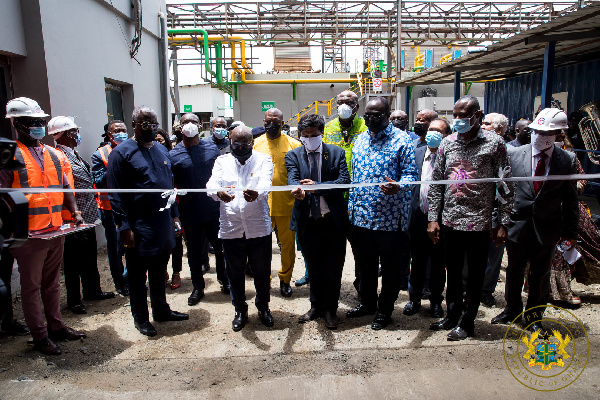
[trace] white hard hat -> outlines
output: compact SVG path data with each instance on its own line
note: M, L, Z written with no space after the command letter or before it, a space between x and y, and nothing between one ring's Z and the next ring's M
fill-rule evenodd
M73 117L62 116L58 116L51 119L48 123L48 134L53 135L66 131L79 128L75 123Z
M45 113L41 108L37 102L29 98L24 97L21 97L10 100L7 104L6 107L6 118L25 117L37 117L39 118L48 117L49 115Z
M239 126L245 126L244 122L240 121L234 121L227 129L229 132L233 130L235 128Z
M557 108L545 108L536 116L534 121L529 126L529 128L540 131L548 131L564 129L568 129L568 120L567 116L565 112Z

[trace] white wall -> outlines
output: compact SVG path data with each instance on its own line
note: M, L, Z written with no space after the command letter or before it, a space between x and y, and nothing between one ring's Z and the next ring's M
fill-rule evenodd
M133 25L121 17L117 17L111 10L103 5L109 2L102 0L42 0L40 4L50 99L52 116L65 115L75 116L77 124L81 127L82 141L80 152L88 159L100 142L104 124L108 123L106 100L104 87L106 79L132 85L129 95L134 99L129 105L124 98L124 115L131 131L130 119L133 106L148 105L156 111L161 121L160 67L158 54L160 34L158 12L165 9L164 0L143 2L143 26L150 32L142 31L142 41L136 58L141 65L129 56L128 42L134 35ZM131 3L125 0L113 1L113 5L126 15L132 15Z
M214 88L209 84L198 84L200 85L179 86L179 93L180 113L184 114L184 105L192 105L192 112L210 112L214 116L218 116L229 117L231 112L224 108L230 106L230 98L228 94L218 89ZM170 114L175 113L175 107L169 98L170 110Z
M21 6L19 0L2 0L0 8L0 54L13 55L19 55L23 56L27 54L26 50L22 19L21 16Z

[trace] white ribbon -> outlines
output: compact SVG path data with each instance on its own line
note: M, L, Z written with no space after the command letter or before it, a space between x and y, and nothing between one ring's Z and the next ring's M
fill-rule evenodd
M170 190L164 191L161 195L162 198L167 198L168 196L167 205L164 207L159 209L159 211L163 211L170 208L176 200L177 195L186 195L187 191L185 190L171 189Z
M498 182L501 186L504 192L504 194L509 194L510 190L504 179L506 175L510 174L511 170L510 166L507 166L503 168L501 166L499 169L499 177L500 181ZM499 190L496 190L496 198L501 204L505 204L508 202L500 195Z

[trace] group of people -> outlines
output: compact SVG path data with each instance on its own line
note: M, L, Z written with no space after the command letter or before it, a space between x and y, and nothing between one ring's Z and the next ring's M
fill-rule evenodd
M410 131L406 113L391 110L386 97L375 97L368 102L361 117L357 94L348 90L337 95L338 116L327 124L320 115L303 115L298 124L299 141L283 133L283 112L273 107L264 114L264 136L239 121L229 126L222 117L210 120L210 136L200 139L201 121L192 113L182 115L174 145L167 133L161 133L156 113L147 106L136 107L132 116L133 137L123 121L111 121L106 128L107 143L95 152L89 164L74 150L81 139L76 123L66 116L50 120L33 99L16 98L7 103L7 115L18 134L15 158L26 166L16 172L0 171L0 188L65 188L64 192L28 194L30 239L21 247L11 250L20 268L24 316L36 349L46 354L61 354L55 340L84 338L86 334L66 327L60 314L59 275L63 257L68 307L74 312L85 312L79 293L80 279L85 299L112 298L114 294L100 290L93 228L43 241L35 235L59 229L65 219L77 225L94 222L98 211L106 233L109 263L117 293L129 296L135 327L146 336L157 335L148 310L146 281L148 283L153 321L181 321L190 317L169 307L165 293L168 260L182 257L181 237L185 237L193 289L187 305L196 306L204 296L209 244L215 251L217 279L234 306L233 331L241 331L249 319L244 280L250 266L256 292L255 303L261 324L271 327L275 322L269 308L271 283L272 231L281 247L280 292L283 297L292 297L291 283L296 247L301 251L307 268L298 285L310 283L310 309L299 317L300 324L323 317L327 329L338 328L337 310L348 241L355 259L354 284L360 302L345 314L348 319L372 315L371 329L380 330L389 325L400 290L409 290L409 301L402 310L406 316L418 313L425 293L430 301L430 315L440 320L430 325L431 330L448 330L448 340L462 340L473 335L479 303L493 304L503 253L507 249L506 307L491 323L509 323L521 318L524 279L529 278L525 325L534 330L544 330L540 322L551 291L551 267L558 243L563 251L578 245L580 213L576 180L543 180L546 175L569 175L577 172L576 156L554 143L568 126L566 114L558 109L543 109L533 121L518 121L516 138L508 144L503 138L508 122L504 115L483 113L475 96L464 96L454 104L452 125L432 110L420 110ZM533 177L530 181L472 183L464 179L511 177ZM46 135L46 127L57 143L56 149L38 142ZM98 188L97 194L70 193L69 188ZM4 321L25 333L26 329L10 316ZM594 237L591 231L589 254L596 258ZM170 287L181 284L177 269ZM43 322L40 293L48 327ZM454 181L449 184L431 184L439 180ZM442 306L446 287L446 314ZM290 184L294 190L277 189ZM162 194L154 189L171 190Z

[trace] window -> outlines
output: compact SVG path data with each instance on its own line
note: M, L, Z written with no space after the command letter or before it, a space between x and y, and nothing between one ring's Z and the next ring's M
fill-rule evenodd
M125 121L124 117L123 106L123 90L122 86L107 82L105 82L105 90L107 106L107 117L109 122L112 120L118 120Z

